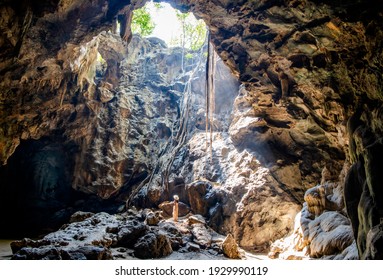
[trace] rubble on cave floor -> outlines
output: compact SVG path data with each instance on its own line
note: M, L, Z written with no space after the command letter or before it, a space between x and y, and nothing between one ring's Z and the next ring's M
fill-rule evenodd
M11 246L13 254L12 259L19 260L25 259L29 260L48 259L78 260L149 259L226 259L230 257L243 258L258 258L242 251L232 239L231 244L223 246L227 238L219 234L208 227L204 218L200 215L189 215L179 218L178 222L174 222L172 218L166 219L161 215L161 211L153 211L149 209L140 210L130 209L124 213L112 215L103 212L95 214L88 212L76 212L72 217L70 223L62 226L60 230L51 233L38 240L26 238L12 242ZM230 253L226 250L230 246Z

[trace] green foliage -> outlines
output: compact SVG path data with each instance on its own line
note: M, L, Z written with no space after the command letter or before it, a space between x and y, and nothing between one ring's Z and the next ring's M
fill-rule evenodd
M193 54L191 53L187 53L185 56L186 59L192 59L193 58Z
M205 41L206 37L206 28L205 23L201 20L196 20L191 13L180 13L178 10L176 13L177 18L180 22L182 27L182 33L179 38L175 38L172 40L174 45L179 44L184 48L189 49L193 51L199 50L203 45Z
M177 10L176 12L176 16L178 20L182 22L182 23L185 22L188 17L189 17L190 13L181 13L181 12Z
M155 27L155 24L147 8L145 6L141 8L134 10L133 15L131 27L133 33L137 33L141 35L142 36L147 36L151 35Z
M204 23L202 20L198 21L196 25L190 24L186 24L185 30L186 34L186 38L188 38L190 44L189 48L194 51L199 50L203 45L205 41L206 37L206 28Z

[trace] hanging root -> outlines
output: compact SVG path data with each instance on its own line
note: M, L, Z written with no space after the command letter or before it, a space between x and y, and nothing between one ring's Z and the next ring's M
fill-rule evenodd
M206 157L206 167L208 163L208 150L209 146L208 137L210 118L210 95L211 89L210 74L211 64L210 66L211 58L211 53L210 42L211 36L209 32L208 39L208 54L206 64L206 75L205 79L206 83L205 91L206 101L206 112L205 125L206 151L205 149ZM206 176L208 174L205 174L205 178Z
M210 163L212 163L213 155L213 148L212 150L213 142L213 127L214 123L215 101L215 82L216 60L216 55L212 44L210 41L210 35L209 33L208 44L208 56L206 64L206 89L205 87L206 93L206 162L205 166L207 167L209 164L209 157L210 159ZM207 170L205 170L205 176L207 179ZM209 131L210 133L210 143L209 140ZM210 146L210 151L208 150Z
M175 137L168 141L165 147L161 152L156 166L151 173L146 179L132 191L126 204L128 208L131 204L133 199L145 185L149 185L152 183L153 179L156 174L162 174L162 184L165 188L165 192L168 192L169 186L169 178L172 166L177 154L184 145L187 139L188 126L190 109L191 93L191 85L195 75L202 64L203 56L203 48L201 48L200 60L197 65L193 70L186 84L183 94L183 100L180 106L180 122L178 131L175 136ZM164 156L168 154L165 158Z
M210 64L209 62L210 67L209 72L209 78L210 88L209 86L210 91L208 93L210 101L209 102L210 107L209 109L210 117L209 115L210 135L210 160L212 163L213 151L212 153L213 139L213 127L214 123L215 103L215 81L216 59L215 55L216 56L212 43L209 42Z

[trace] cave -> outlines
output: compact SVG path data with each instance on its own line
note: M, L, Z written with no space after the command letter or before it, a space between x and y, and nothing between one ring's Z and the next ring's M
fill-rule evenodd
M67 154L71 152L71 149L60 144L60 141L55 141L45 138L37 140L29 140L23 141L9 160L7 165L3 166L0 171L0 177L2 182L3 194L1 198L1 213L2 227L1 238L7 238L14 237L21 238L28 236L35 237L44 232L46 233L58 229L61 225L69 220L70 213L65 213L64 209L68 208L71 198L71 187L70 176L72 172L70 158Z
M187 59L183 48L169 48L161 39L143 37L133 33L131 24L134 13L149 1L94 0L85 2L75 0L17 1L6 0L0 5L2 34L0 38L0 166L2 228L0 238L40 237L39 241L26 239L12 243L13 258L112 259L115 247L124 248L127 255L139 258L158 258L170 255L174 252L215 251L213 258L241 258L240 250L282 259L382 259L383 208L381 167L383 148L382 100L382 4L363 0L339 1L302 0L212 1L167 0L154 2L167 3L181 12L190 12L207 25L210 40L200 52L190 52ZM171 219L174 195L178 196L180 214L187 230ZM206 83L212 77L216 95L209 97ZM67 237L83 247L55 244ZM225 251L228 242L241 249L233 253ZM208 62L199 59L206 53ZM148 247L152 255L143 253ZM214 76L210 69L215 62Z

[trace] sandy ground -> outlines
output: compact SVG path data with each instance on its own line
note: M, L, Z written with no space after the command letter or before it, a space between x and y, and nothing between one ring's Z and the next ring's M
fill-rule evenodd
M10 247L10 243L14 240L6 240L0 239L0 260L6 260L11 258L12 252Z

